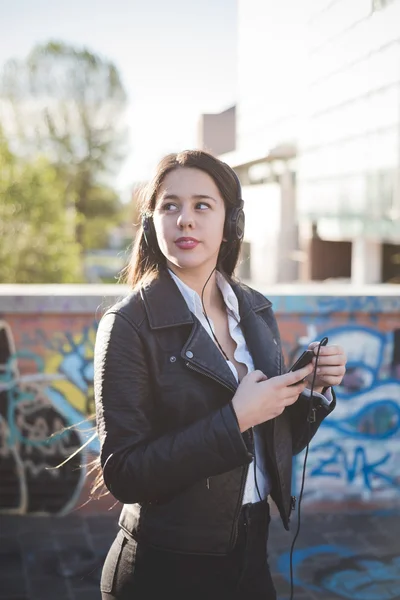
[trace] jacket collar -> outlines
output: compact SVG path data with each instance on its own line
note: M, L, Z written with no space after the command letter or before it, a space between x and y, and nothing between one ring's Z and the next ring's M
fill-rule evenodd
M200 326L200 322L193 316L176 284L166 270L162 270L158 278L154 280L146 287L142 288L141 292L150 327L154 330L187 325L192 325L189 336L181 351L181 355L187 366L215 379L235 392L238 385L234 376L218 348L204 328ZM271 306L271 302L257 292L239 284L233 282L232 287L238 299L241 326L256 369L260 369L269 377L277 374L278 370L277 345L267 324L258 312Z
M244 285L234 284L233 289L238 298L240 310L241 321L241 326L247 345L252 356L255 369L260 369L269 379L280 372L280 352L279 343L265 319L258 313L265 309L270 307L272 303L259 293Z
M240 316L241 320L247 317L249 313L254 312L256 313L267 308L271 307L272 303L260 293L253 290L245 285L233 282L231 285L238 299Z
M195 320L176 284L171 277L166 269L162 269L158 277L147 286L143 288L141 292L149 322L151 329L159 329L173 327L181 325L193 324ZM247 317L250 312L258 312L271 306L271 302L259 293L252 290L246 286L236 283L230 283L238 300L239 308L239 312L241 320Z
M194 318L177 286L169 274L166 269L161 269L157 278L151 281L149 285L141 289L141 293L151 329L159 329L191 324L194 322Z

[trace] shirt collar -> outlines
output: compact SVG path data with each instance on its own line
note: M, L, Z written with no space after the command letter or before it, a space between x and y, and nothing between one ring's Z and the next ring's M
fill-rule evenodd
M236 320L238 322L240 322L239 307L237 298L230 284L220 272L216 270L216 282L220 290L227 308ZM191 312L197 316L203 313L203 308L199 294L182 281L170 268L168 271L180 290Z

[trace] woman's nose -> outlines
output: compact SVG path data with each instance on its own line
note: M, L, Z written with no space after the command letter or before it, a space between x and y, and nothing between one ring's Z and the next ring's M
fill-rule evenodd
M194 220L192 210L183 208L180 212L177 223L179 228L183 229L186 228L193 228L194 224Z

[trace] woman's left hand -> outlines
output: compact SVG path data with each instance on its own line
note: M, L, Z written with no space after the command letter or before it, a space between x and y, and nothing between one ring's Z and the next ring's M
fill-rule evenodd
M314 383L314 391L320 391L324 388L338 385L342 382L346 369L347 358L343 348L340 346L334 345L321 346L319 354L316 376ZM315 356L313 359L314 368L316 363L316 358L319 342L313 342L308 347L309 350L314 350ZM310 388L312 382L314 373L311 373L307 379Z

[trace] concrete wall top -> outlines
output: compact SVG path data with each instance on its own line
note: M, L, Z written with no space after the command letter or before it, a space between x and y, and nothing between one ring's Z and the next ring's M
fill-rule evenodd
M276 313L329 314L333 312L386 313L400 313L400 286L387 284L362 286L342 284L310 284L304 285L289 284L272 286L267 288L256 287L272 301ZM93 314L100 317L102 312L130 292L127 286L115 284L108 285L84 284L80 285L54 284L44 285L2 284L0 288L0 313L36 313Z

